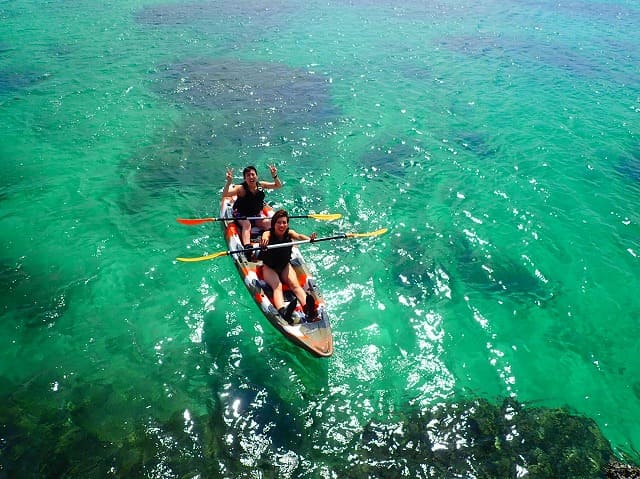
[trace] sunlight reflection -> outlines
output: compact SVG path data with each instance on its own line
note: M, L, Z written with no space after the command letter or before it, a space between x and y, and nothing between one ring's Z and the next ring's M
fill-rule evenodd
M425 407L432 404L434 400L446 397L451 394L455 385L455 379L453 375L447 368L441 357L443 353L443 342L445 333L442 318L439 314L428 311L421 320L412 321L418 347L418 353L413 354L414 361L413 374L409 374L407 380L407 389L416 389L421 392L416 401Z

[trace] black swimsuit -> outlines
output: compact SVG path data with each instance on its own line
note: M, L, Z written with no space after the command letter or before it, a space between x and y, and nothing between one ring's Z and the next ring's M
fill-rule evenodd
M285 247L270 249L261 252L260 257L264 263L279 274L283 271L291 259L292 250L292 246L288 247ZM269 239L269 245L282 244L291 242L291 239L289 235L289 230L287 229L282 239L276 239L275 235L272 230Z

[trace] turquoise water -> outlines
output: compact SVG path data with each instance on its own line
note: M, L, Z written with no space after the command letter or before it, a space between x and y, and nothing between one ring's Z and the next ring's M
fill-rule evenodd
M222 466L230 456L249 470L276 463L281 477L329 477L321 464L306 459L319 450L326 458L350 456L354 440L369 421L385 421L409 406L425 409L471 396L499 402L508 397L535 407L563 407L594 420L618 454L640 449L639 319L640 191L640 8L634 2L520 2L448 3L359 1L301 2L41 2L17 0L0 2L0 170L2 298L0 329L0 372L6 401L44 434L29 439L43 451L64 422L54 411L71 411L75 427L102 441L121 446L143 429L155 466L146 470L146 477L181 477L162 458L173 449L190 458L215 457ZM294 228L323 235L390 228L384 237L309 245L306 253L329 305L336 351L328 360L315 359L286 341L264 318L245 291L229 257L191 265L175 262L175 256L196 256L226 249L218 224L183 227L174 218L216 216L226 166L256 165L266 179L270 162L277 164L285 188L267 194L272 205L300 214L311 211L343 214L337 223L301 221ZM223 452L206 451L206 438L193 432L205 422L221 437ZM176 424L190 437L186 444L172 442L167 424ZM24 465L35 460L26 453L15 458ZM3 429L3 446L12 435Z

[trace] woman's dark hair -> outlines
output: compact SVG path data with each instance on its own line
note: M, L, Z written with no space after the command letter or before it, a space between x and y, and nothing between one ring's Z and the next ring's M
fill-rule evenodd
M269 228L273 231L275 227L275 225L278 220L279 219L283 217L287 218L287 223L289 219L288 212L285 210L279 209L281 210L276 211L272 218L271 219L271 228Z

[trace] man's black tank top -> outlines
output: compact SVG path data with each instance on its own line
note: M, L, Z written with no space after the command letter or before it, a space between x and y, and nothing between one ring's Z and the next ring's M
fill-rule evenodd
M251 193L246 182L243 182L242 185L245 191L245 195L236 199L233 208L238 216L258 216L261 212L264 206L265 194L258 181L257 187L258 188L255 194Z

